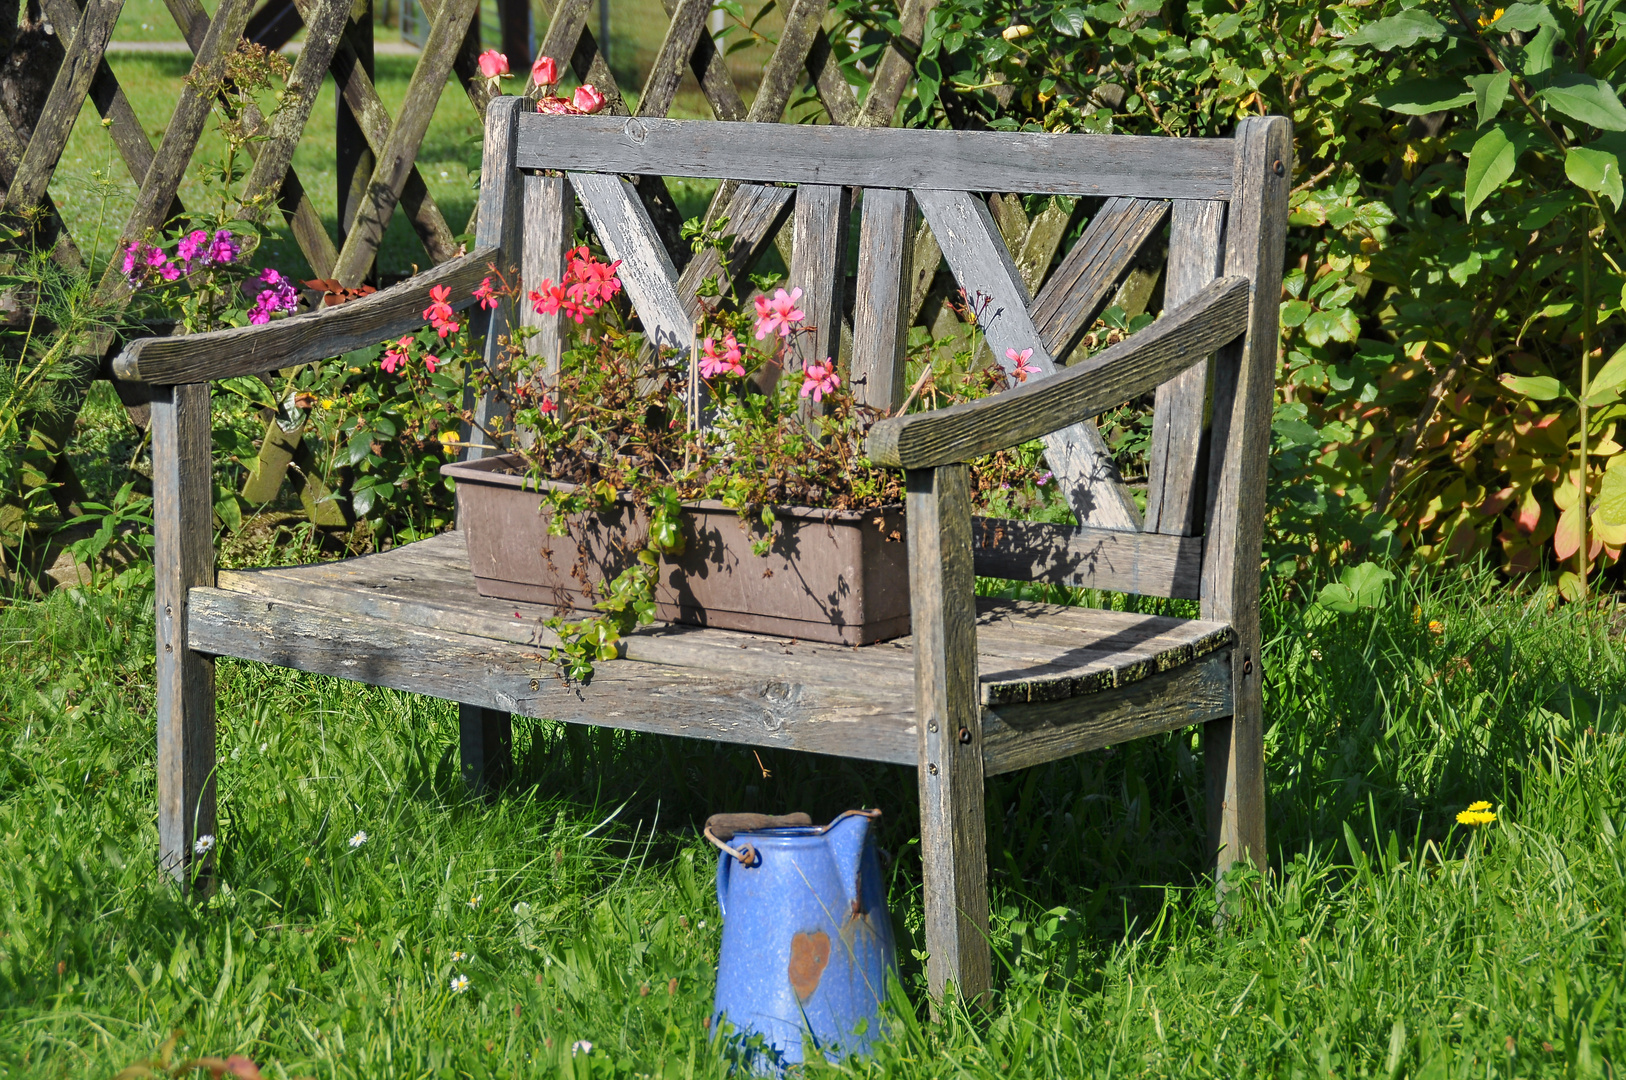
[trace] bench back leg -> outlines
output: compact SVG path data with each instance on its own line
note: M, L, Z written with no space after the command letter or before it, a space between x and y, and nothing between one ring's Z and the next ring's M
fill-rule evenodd
M1225 242L1225 274L1249 277L1254 285L1246 338L1216 356L1208 527L1202 582L1202 617L1230 622L1237 637L1231 660L1235 715L1207 723L1204 740L1211 853L1219 875L1237 861L1250 861L1262 871L1267 866L1260 657L1259 594L1274 375L1279 338L1279 307L1292 158L1291 121L1281 116L1241 120L1236 133L1236 172Z
M963 999L979 1001L990 988L984 787L970 519L971 506L967 465L908 471L906 497L919 758L918 767L928 980L931 996L941 999L950 981Z
M463 777L471 791L490 797L505 784L512 770L512 715L506 711L459 703L460 753Z
M208 880L215 857L212 840L199 845L199 838L216 835L214 659L188 648L188 590L214 584L209 384L154 387L151 411L154 506L156 637L157 779L161 866L181 882Z

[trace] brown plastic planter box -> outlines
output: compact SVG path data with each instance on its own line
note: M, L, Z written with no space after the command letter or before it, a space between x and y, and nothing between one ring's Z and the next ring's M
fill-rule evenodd
M757 520L742 521L735 511L711 500L685 506L683 555L662 558L656 593L660 620L823 642L862 645L909 633L908 556L902 507L865 512L777 509L777 535L767 556L756 556L750 544L767 532ZM610 580L633 562L648 536L648 515L629 501L606 513L585 515L571 522L568 536L548 536L551 509L544 509L541 493L526 482L519 458L507 455L441 467L457 484L458 516L480 595L592 611L597 583ZM546 487L569 489L570 485L544 483Z

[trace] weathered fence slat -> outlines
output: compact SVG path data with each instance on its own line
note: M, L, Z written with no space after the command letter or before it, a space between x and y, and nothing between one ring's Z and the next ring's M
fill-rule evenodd
M1029 313L1027 290L1001 239L986 203L967 192L920 191L915 194L951 269L965 292L997 362L1009 373L1016 365L1006 357L1008 350L1029 354L1027 364L1037 368L1041 377L1054 374L1060 366L1048 353ZM1086 420L1045 435L1046 457L1080 524L1136 532L1140 527L1140 516L1134 501L1120 484L1111 454L1092 421Z
M911 234L917 212L915 200L907 190L872 188L863 192L855 297L853 339L850 368L854 394L859 403L879 412L890 412L904 401L907 290L910 282Z
M642 324L646 339L657 348L672 348L684 353L690 350L693 326L687 307L679 301L677 272L647 212L631 185L614 175L572 172L567 175L587 216L610 258L623 261L618 274Z
M1145 242L1161 224L1169 204L1159 200L1112 198L1094 215L1085 231L1036 297L1032 310L1034 322L1040 327L1046 350L1064 361L1109 299L1110 294Z

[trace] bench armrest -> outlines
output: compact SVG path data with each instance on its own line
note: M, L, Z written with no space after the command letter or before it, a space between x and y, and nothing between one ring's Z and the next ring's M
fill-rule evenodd
M179 385L257 374L335 356L411 330L422 323L431 287L443 285L450 289L454 309L473 304L472 291L491 271L501 252L496 246L484 246L360 299L259 326L242 327L186 336L146 338L129 343L113 362L113 370L120 378L160 385Z
M873 425L864 447L869 458L877 465L917 469L962 462L1034 439L1077 423L1158 386L1242 335L1247 327L1251 282L1245 277L1218 278L1192 298L1145 329L1068 369L991 397L938 410L882 420Z

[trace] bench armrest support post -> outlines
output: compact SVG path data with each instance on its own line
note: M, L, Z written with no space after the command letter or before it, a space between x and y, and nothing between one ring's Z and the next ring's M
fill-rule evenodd
M929 989L939 1001L952 980L961 998L979 1000L991 983L984 811L984 772L978 675L968 468L963 463L907 472L907 518L919 755L918 772Z
M188 592L193 587L213 585L214 567L209 383L153 387L151 411L156 632L157 777L161 866L183 884L207 882L214 866L213 841L199 842L200 837L216 835L214 660L189 648Z

